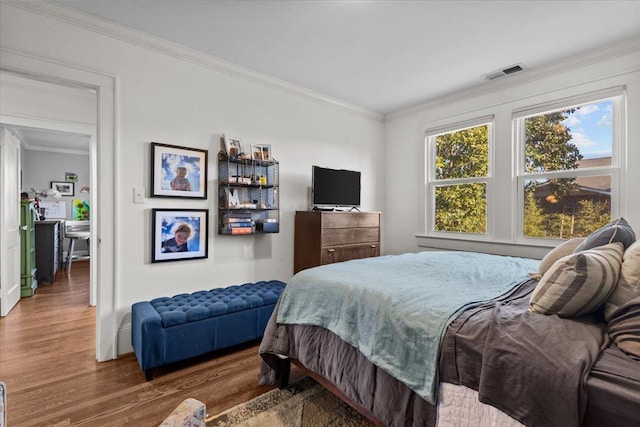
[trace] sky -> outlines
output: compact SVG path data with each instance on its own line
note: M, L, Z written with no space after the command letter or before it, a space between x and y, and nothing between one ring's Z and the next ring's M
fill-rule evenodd
M191 191L196 192L200 191L200 174L201 170L200 161L200 157L163 153L162 156L162 165L163 171L161 189L164 190L171 190L170 182L176 177L176 167L182 166L187 168L187 174L186 178L190 181Z
M613 100L606 100L595 103L587 104L582 106L573 113L563 122L570 130L572 137L572 142L577 145L581 153L586 159L604 157L610 157L612 150L612 124Z
M188 240L188 245L189 251L200 251L200 225L201 217L195 216L194 217L188 216L163 216L161 226L161 239L163 242L174 237L175 235L175 230L181 223L185 223L191 227L192 232Z

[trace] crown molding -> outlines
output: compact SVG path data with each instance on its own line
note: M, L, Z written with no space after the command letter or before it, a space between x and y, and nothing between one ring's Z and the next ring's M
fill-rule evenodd
M38 129L50 131L54 133L72 133L89 136L96 134L96 124L92 123L64 121L45 117L21 115L23 116L17 116L5 114L0 114L0 123L6 126L28 127Z
M25 150L33 151L48 152L63 154L81 155L86 156L90 156L90 152L87 150L83 150L67 149L44 146L32 145L25 144L24 147Z
M112 22L66 6L42 0L26 1L9 0L2 3L51 18L97 33L194 64L240 79L285 93L297 95L316 102L329 105L349 112L381 122L384 122L384 115L346 102L265 74L257 72L241 66L167 40Z
M515 74L480 84L461 91L441 96L385 115L385 121L395 120L427 109L493 92L505 90L581 68L601 62L640 52L640 37L636 37L601 48L575 55L567 59L531 69ZM614 71L612 75L619 75L620 71ZM640 68L639 64L636 70Z

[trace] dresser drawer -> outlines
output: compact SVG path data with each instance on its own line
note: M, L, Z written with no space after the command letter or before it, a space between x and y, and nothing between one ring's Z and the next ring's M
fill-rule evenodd
M343 212L338 213L329 213L322 216L322 225L323 229L334 228L365 227L379 227L380 223L380 217L379 213Z
M325 229L322 235L322 246L329 246L350 244L372 242L379 242L379 227L369 227L367 228L343 228Z
M315 211L297 211L295 218L294 257L294 273L308 268L330 263L346 261L354 259L378 256L380 255L380 212L337 212Z
M321 263L322 265L369 257L375 257L380 255L380 248L378 243L370 243L366 244L337 246L329 248L322 248Z

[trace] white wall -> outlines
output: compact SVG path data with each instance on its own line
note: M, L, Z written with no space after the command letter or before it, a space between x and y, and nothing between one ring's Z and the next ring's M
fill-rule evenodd
M50 185L51 181L58 181L65 182L65 172L73 172L77 174L78 178L78 182L74 183L75 196L64 196L59 200L66 203L66 219L73 220L72 205L72 200L77 199L89 201L89 193L81 193L80 188L90 185L90 163L88 155L70 154L52 152L36 150L24 150L23 186L23 191L28 191L32 188L36 190L45 190L52 187Z
M0 21L2 47L117 77L117 199L119 226L114 232L117 249L116 306L118 323L125 322L133 302L161 296L264 279L288 280L293 271L293 231L294 211L308 209L308 187L311 182L311 165L317 164L329 167L356 169L362 172L362 210L383 210L383 123L374 116L276 86L237 77L225 70L219 71L206 63L177 58L174 54L146 48L11 5L3 3ZM229 133L241 137L245 144L262 143L271 144L273 157L280 161L280 234L232 237L217 235L216 159L222 133ZM149 198L142 204L133 204L132 187L145 187L149 195L150 153L148 144L153 141L209 150L208 201ZM150 264L151 208L210 208L209 258L205 260Z
M2 85L2 95L0 99L0 112L3 117L33 119L36 123L40 121L53 126L57 123L66 123L71 129L74 125L84 127L95 126L97 119L96 96L95 91L82 88L65 86L51 82L35 80L15 73L2 71L0 75L0 85Z
M570 97L616 87L626 88L627 114L622 163L629 165L626 176L622 176L623 196L620 202L618 214L625 217L640 234L640 169L634 166L640 162L640 73L640 40L636 39L555 64L490 82L481 87L436 100L423 105L388 115L385 130L387 170L385 185L385 210L384 235L387 254L423 250L422 246L481 251L538 257L542 256L549 248L516 244L513 231L516 227L510 214L515 192L511 163L514 153L511 122L512 111ZM488 243L469 241L456 241L419 237L425 234L425 130L440 125L481 117L494 114L496 132L494 158L497 165L493 186L495 213L493 235Z

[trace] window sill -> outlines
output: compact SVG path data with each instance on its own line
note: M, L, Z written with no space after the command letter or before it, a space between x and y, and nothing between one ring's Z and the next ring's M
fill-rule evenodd
M469 239L447 237L433 236L417 234L416 239L419 247L437 249L467 251L480 252L501 255L538 259L542 259L555 245L548 243L535 244L507 241L493 241Z

